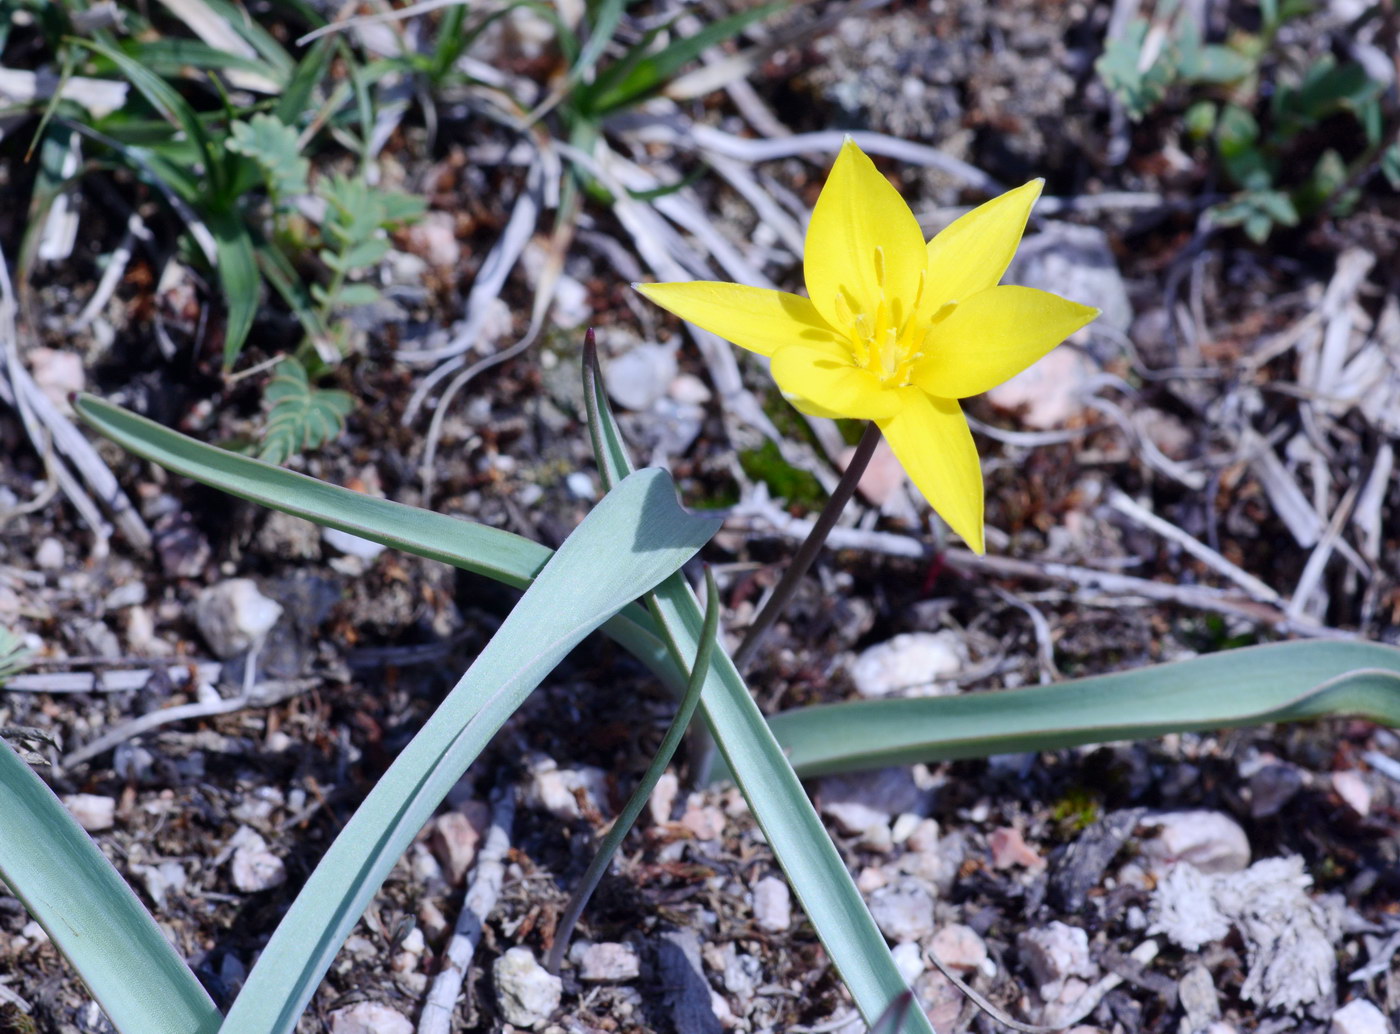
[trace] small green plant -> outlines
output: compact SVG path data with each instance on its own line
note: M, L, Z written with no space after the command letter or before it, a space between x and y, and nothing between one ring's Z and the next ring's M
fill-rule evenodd
M31 652L24 644L23 638L11 630L0 627L0 685L10 678L27 669Z
M154 22L143 10L121 8L121 17L92 28L77 0L36 6L29 0L9 0L8 7L27 7L56 64L73 71L130 84L129 102L97 115L56 94L43 113L38 132L37 229L46 208L71 179L66 163L75 131L95 145L103 160L94 170L117 164L154 189L184 223L190 261L213 268L226 306L222 364L229 371L240 356L263 301L262 284L270 285L300 322L305 337L292 352L314 398L319 397L314 385L347 347L349 310L378 300L381 294L367 275L389 252L388 231L416 220L426 208L422 200L369 186L369 136L376 116L369 81L342 36L321 39L296 58L259 24L220 0L209 0L211 17L221 18L254 56L226 52L180 34L168 21ZM289 442L303 449L325 440L323 423L288 423L289 404L283 376L280 394L268 402L279 421L264 433L265 448L285 459ZM357 155L353 171L316 175L311 150L325 138L324 127ZM339 412L331 427L341 427L340 392L322 401L306 409L317 421ZM306 217L318 201L326 214L317 224ZM343 71L337 80L331 75L333 57Z
M300 452L318 448L327 441L339 435L354 404L353 397L344 391L316 387L311 384L304 366L294 358L283 358L275 369L274 375L264 391L264 403L269 407L258 456L267 462L281 464Z
M1199 26L1175 2L1161 5L1157 23L1137 18L1120 38L1110 41L1096 65L1101 80L1119 99L1130 118L1142 121L1176 92L1198 95L1182 115L1186 139L1210 150L1225 182L1237 192L1212 210L1217 225L1241 227L1252 240L1263 243L1277 226L1290 227L1328 210L1345 214L1360 196L1360 183L1376 167L1393 187L1400 190L1400 143L1384 140L1384 88L1356 61L1339 62L1329 54L1296 68L1274 44L1282 26L1312 10L1307 2L1267 0L1260 5L1261 23L1257 31L1232 30L1225 43L1205 43ZM1319 148L1318 137L1342 142Z
M326 212L321 227L322 248L316 253L331 275L328 285L314 284L310 293L318 305L317 316L324 323L332 323L336 314L345 309L375 303L381 296L375 285L356 278L380 262L391 249L384 231L412 222L420 217L427 207L421 199L399 192L373 188L361 177L349 177L337 174L319 182L316 194L326 202Z

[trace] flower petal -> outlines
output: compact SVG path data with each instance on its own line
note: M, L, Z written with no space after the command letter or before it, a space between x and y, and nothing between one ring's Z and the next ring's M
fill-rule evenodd
M1030 211L1041 192L1045 181L1037 179L987 202L960 217L932 238L927 245L927 285L922 299L921 314L930 317L949 301L960 301L999 283L1015 253L1025 229Z
M1040 290L1015 286L1000 286L987 289L955 305L949 315L935 326L924 348L927 356L912 370L912 382L931 395L942 398L961 398L979 394L1019 373L1098 315L1100 311Z
M691 282L631 285L641 294L672 313L745 349L770 356L783 347L799 343L839 345L840 340L808 299L789 293L728 283L699 281Z
M792 344L774 354L770 371L782 392L798 399L797 406L805 411L850 418L875 419L892 415L898 406L897 393L883 387L874 375L854 365L844 351L838 354L827 348Z
M926 261L924 241L918 222L901 196L853 141L847 137L818 199L808 228L804 251L804 273L809 296L826 321L838 330L847 330L836 303L837 294L842 292L852 313L874 315L882 296L906 309L893 315L896 325L908 317Z
M978 554L985 553L983 483L979 459L966 420L958 403L952 399L930 397L916 388L899 389L900 409L891 417L877 421L896 456L913 482L943 520Z

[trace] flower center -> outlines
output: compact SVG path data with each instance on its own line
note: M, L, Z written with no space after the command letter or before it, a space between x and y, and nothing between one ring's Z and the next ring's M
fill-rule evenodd
M916 292L910 305L905 298L890 297L886 283L885 256L882 248L877 247L873 256L879 293L873 312L856 311L847 292L838 290L835 301L837 315L847 332L847 346L855 365L872 373L884 387L895 388L910 385L914 365L924 356L923 347L933 324L917 319L925 283L925 274L921 271Z

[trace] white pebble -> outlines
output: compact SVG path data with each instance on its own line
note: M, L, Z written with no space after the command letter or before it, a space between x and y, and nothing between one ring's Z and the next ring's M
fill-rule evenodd
M518 946L510 949L494 963L494 973L498 1005L506 1021L517 1026L533 1028L546 1021L559 1006L562 993L562 979L551 974L538 963L530 949Z
M254 643L259 642L276 623L282 613L281 605L262 594L251 579L239 578L227 580L204 589L195 600L195 618L198 628L213 652L220 658L230 658L249 649Z
M1072 978L1096 979L1099 971L1090 956L1086 930L1056 921L1046 927L1024 932L1018 938L1017 945L1020 958L1038 985L1041 998L1048 1003L1059 1000L1067 982Z
M1240 825L1224 813L1200 810L1168 813L1153 816L1145 822L1159 827L1158 832L1142 844L1141 854L1153 862L1159 871L1185 860L1205 874L1239 872L1249 865L1251 853L1247 837Z
M408 1019L390 1007L376 1002L363 1001L330 1014L330 1034L412 1034L414 1027Z
M280 885L286 880L286 871L283 861L270 851L264 838L247 826L241 826L230 840L233 850L230 862L230 874L234 886L243 893L254 893Z
M47 537L39 545L34 556L34 560L37 567L42 570L57 570L63 568L65 561L65 554L62 544L57 538Z
M780 932L788 929L791 922L791 899L789 887L785 881L775 876L766 876L758 881L753 890L753 908L756 924L760 929L770 932Z
M113 797L87 794L73 794L61 798L64 806L83 829L89 832L96 832L108 829L114 825L116 801Z
M934 937L930 946L934 953L948 968L968 972L980 969L988 957L986 945L981 937L970 927L960 924L951 924L940 929Z
M640 975L640 960L634 948L627 944L611 942L588 944L580 954L578 961L580 979L586 982L615 982L632 980Z
M850 667L850 674L857 690L864 697L880 697L895 695L928 695L946 691L946 680L960 672L967 662L966 649L960 637L950 631L905 633L864 650Z
M1390 1034L1390 1028L1384 1013L1368 1000L1357 998L1334 1012L1328 1034Z

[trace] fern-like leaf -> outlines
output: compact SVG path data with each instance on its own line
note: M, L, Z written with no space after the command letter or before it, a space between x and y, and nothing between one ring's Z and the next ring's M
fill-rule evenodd
M318 388L311 384L305 369L296 359L286 358L279 363L264 393L269 412L258 457L274 464L281 464L298 453L317 448L343 431L345 419L353 407L353 397L344 391Z
M0 626L0 686L9 678L21 672L27 667L31 651L24 646L24 640L16 633Z
M263 173L274 199L279 201L308 192L309 160L302 156L298 148L298 135L295 128L266 113L257 113L247 121L235 121L230 126L231 138L227 145L229 149L249 158L257 164Z

